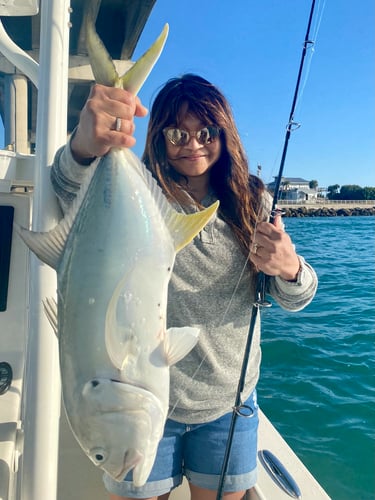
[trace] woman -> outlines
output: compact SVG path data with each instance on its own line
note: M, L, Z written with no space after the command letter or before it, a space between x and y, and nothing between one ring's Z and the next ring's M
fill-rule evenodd
M171 368L170 411L153 469L145 486L141 488L132 487L131 474L122 482L115 482L105 474L104 480L112 500L125 498L168 499L169 491L181 483L183 473L188 478L192 500L215 499L248 329L251 307L254 301L255 280L258 270L269 275L268 292L284 308L291 311L301 310L313 299L318 281L313 270L297 253L278 216L274 224L268 223L270 201L260 180L249 174L247 161L228 102L216 87L199 76L188 74L171 80L161 89L152 106L143 160L175 207L186 212L198 210L220 199L219 213L190 244L177 254L168 294L167 327L194 326L200 329L199 343L187 356ZM139 101L124 90L95 85L82 112L79 123L67 146L58 152L52 170L52 182L64 209L69 206L85 174L85 166L115 147L131 147L134 143L134 116L145 116L146 110ZM239 500L256 481L257 427L258 423L255 387L259 376L260 352L260 321L258 316L252 345L246 382L242 397L253 413L252 418L238 418L224 489L227 500Z

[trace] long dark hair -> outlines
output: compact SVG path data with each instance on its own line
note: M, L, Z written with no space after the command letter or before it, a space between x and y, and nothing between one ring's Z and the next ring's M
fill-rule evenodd
M254 232L261 203L261 197L264 187L260 179L249 173L248 163L233 116L230 105L222 93L212 84L203 78L193 74L186 74L181 77L169 80L155 98L151 111L143 160L147 167L153 174L168 197L177 201L182 205L186 204L188 197L184 189L184 178L168 163L163 128L173 125L178 126L183 119L182 112L194 115L204 124L218 126L221 130L222 151L219 159L210 171L210 184L220 201L220 215L231 227L245 255L249 254L251 238Z

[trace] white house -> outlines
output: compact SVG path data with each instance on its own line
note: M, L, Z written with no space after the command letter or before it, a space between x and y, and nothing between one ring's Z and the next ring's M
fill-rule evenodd
M318 187L314 188L310 188L310 181L300 178L282 177L280 185L279 194L279 199L281 200L298 202L302 201L313 200L318 197ZM275 175L274 181L268 184L267 187L270 191L274 192L277 177Z

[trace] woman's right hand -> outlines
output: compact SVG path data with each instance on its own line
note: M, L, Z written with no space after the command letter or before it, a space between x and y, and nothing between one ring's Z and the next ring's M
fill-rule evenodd
M147 115L147 110L142 104L139 98L120 88L108 87L97 84L92 87L88 98L81 112L79 122L70 144L73 157L79 163L86 163L91 158L103 156L113 147L132 147L136 142L133 134L135 129L134 120L134 116L142 117ZM116 118L121 119L121 126L120 130L116 131Z

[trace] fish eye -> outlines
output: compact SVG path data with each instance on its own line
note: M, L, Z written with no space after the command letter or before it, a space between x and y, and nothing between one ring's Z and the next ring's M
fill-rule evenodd
M103 449L99 448L96 448L90 451L90 455L95 464L100 466L102 464L106 461L107 457L107 453Z

